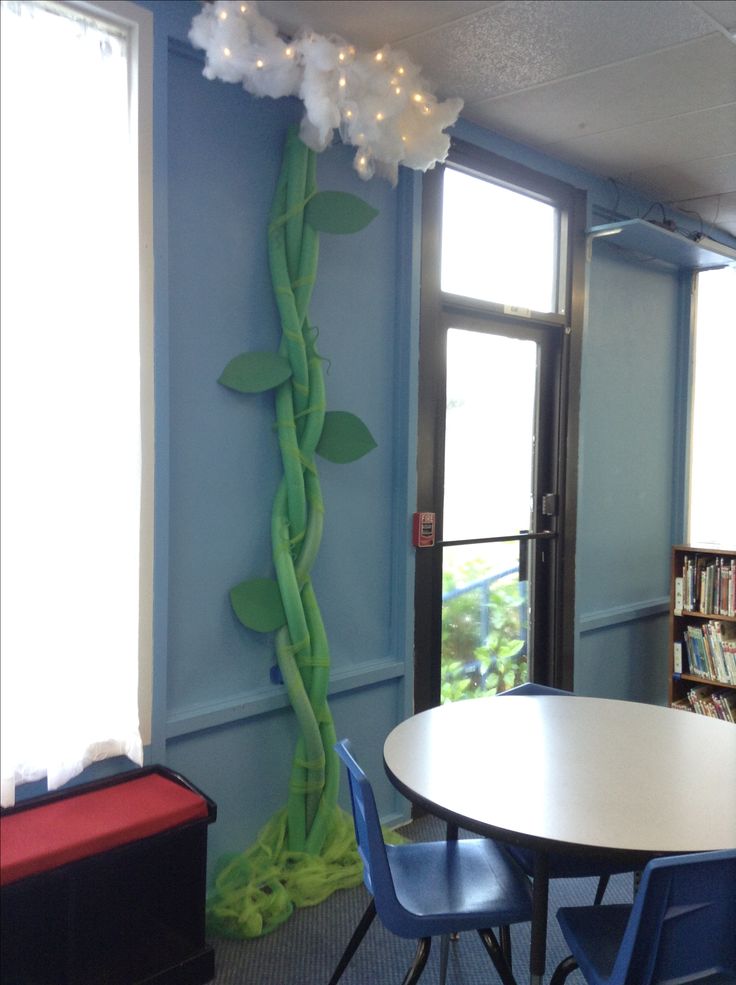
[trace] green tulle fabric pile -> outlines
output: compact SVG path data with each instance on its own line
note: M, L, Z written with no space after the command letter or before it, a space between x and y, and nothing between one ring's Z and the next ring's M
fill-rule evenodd
M355 887L362 882L362 863L357 850L352 817L336 806L322 853L318 855L289 851L286 844L287 820L286 808L278 812L261 830L254 844L243 853L227 856L220 860L214 881L214 888L207 901L207 929L209 937L248 939L266 935L284 923L296 908L318 904L337 890ZM397 844L407 840L395 832L384 830L385 842Z
M289 851L286 844L287 814L286 808L279 812L264 826L253 845L244 852L221 860L215 879L214 890L207 902L208 932L213 936L228 938L255 938L273 931L289 917L295 908L318 904L336 890L357 886L362 881L362 864L356 848L352 818L340 808L336 808L322 852L318 855Z

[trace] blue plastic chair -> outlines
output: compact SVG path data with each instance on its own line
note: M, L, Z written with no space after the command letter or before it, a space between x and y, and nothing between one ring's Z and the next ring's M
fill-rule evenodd
M428 959L432 936L446 935L456 931L477 930L504 985L516 985L509 962L491 929L531 920L531 894L528 880L512 860L490 839L478 839L385 845L371 785L352 755L347 740L343 740L334 747L347 767L357 845L364 867L364 884L373 897L330 979L330 985L337 984L377 913L387 929L401 938L418 939L417 951L401 985L413 985L420 977Z
M575 968L579 968L589 985L736 985L736 849L659 858L649 862L644 871L633 906L618 905L566 908L558 910L558 921L572 954L558 965L549 985L561 985Z
M553 853L548 856L549 878L570 878L599 877L594 903L596 905L601 903L611 875L634 871L630 863L609 862L572 855L557 855ZM525 696L546 696L553 695L574 696L571 692L531 682L527 682L496 695L496 697ZM534 849L507 844L506 849L515 859L529 877L533 877L534 867Z

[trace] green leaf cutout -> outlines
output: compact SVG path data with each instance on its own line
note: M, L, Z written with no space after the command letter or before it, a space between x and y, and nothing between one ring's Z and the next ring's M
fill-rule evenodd
M369 224L379 212L357 196L347 193L331 191L317 193L308 203L305 210L306 221L317 231L338 234L347 234L357 232Z
M366 425L354 414L342 411L328 411L325 415L323 430L316 450L319 455L331 462L342 464L357 460L376 447L376 443Z
M275 352L256 352L242 354L234 358L228 363L217 382L231 389L243 393L258 393L274 388L282 383L291 376L291 369L288 359Z
M277 630L286 623L286 619L277 581L270 579L253 579L241 583L230 590L230 598L233 609L239 621L247 628L260 632L271 632Z

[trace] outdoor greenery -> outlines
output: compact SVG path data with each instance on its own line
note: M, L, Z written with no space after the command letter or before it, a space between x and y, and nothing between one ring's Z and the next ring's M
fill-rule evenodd
M526 600L520 588L517 571L499 575L490 570L488 564L480 560L464 563L455 570L446 569L443 573L442 659L441 702L492 695L525 682L528 678L528 664L526 642Z

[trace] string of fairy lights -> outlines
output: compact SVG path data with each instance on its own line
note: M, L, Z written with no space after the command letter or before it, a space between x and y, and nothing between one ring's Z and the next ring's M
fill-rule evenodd
M354 168L365 181L376 174L396 184L399 164L423 172L446 159L451 139L444 131L455 123L464 104L460 98L439 100L408 55L387 45L373 52L361 51L338 36L326 37L306 29L288 40L280 35L275 24L260 14L255 0L220 0L206 4L193 20L188 37L194 46L206 52L204 76L242 85L251 95L275 97L298 96L305 106L299 136L313 150L321 152L339 135L343 143L355 147Z

